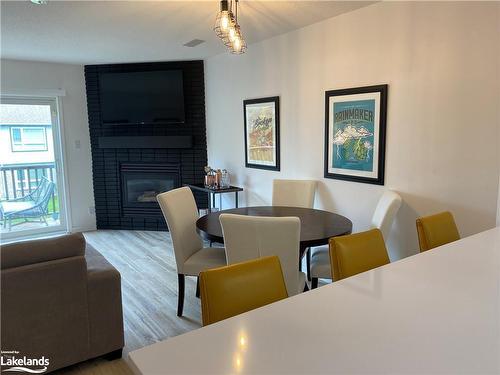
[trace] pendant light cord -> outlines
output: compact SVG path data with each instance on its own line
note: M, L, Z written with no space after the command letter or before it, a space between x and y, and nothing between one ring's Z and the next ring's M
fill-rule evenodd
M235 0L235 21L237 25L238 23L238 0Z

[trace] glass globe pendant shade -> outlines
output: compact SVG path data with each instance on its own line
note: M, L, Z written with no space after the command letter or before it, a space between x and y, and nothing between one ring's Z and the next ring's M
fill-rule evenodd
M227 35L227 39L232 43L235 39L237 36L237 31L236 24L235 26L234 24L230 26Z
M237 52L241 51L242 45L242 40L238 37L233 41L232 48L233 52L237 53Z
M232 54L242 54L246 52L247 47L246 42L244 39L240 38L236 38L234 42L230 51Z
M231 53L236 54L241 54L245 52L247 47L246 43L241 33L241 31L240 27L237 23L234 27L235 32L233 36L232 36L228 33L227 37L224 39L224 43Z
M215 25L214 30L216 34L219 38L224 39L227 35L231 27L234 23L234 18L231 11L229 10L228 1L226 0L222 0L220 4L220 10L216 17Z

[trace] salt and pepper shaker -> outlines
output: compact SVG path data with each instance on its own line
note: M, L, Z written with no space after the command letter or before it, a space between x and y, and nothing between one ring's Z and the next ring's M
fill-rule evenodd
M205 166L205 168L204 169L206 174L205 177L204 183L206 187L210 188L214 188L216 183L216 172L209 166Z
M230 186L229 174L227 170L225 169L223 169L222 172L222 177L221 182L222 188L229 188Z
M221 188L222 174L221 170L219 169L217 169L215 176L215 187L217 188Z

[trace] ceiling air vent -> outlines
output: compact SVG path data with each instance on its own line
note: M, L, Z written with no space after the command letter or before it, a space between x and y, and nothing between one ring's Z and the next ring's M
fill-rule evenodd
M195 47L205 42L206 41L198 39L194 39L184 44L185 47Z

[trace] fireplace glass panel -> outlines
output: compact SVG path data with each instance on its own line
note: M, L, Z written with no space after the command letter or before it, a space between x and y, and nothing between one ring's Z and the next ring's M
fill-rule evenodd
M144 176L127 176L126 184L127 198L128 203L134 204L137 203L147 203L156 202L156 196L161 193L171 190L175 188L175 182L173 178L167 179L163 177L152 177L144 178Z
M122 184L122 214L125 216L134 216L138 215L147 216L158 216L162 214L156 198L158 194L180 187L180 171L179 166L159 164L136 164L129 163L122 164L120 169Z

